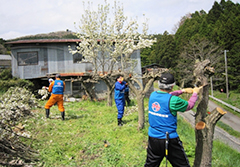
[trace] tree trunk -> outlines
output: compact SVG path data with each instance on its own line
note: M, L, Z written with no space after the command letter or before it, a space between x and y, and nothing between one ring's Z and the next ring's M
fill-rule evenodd
M144 127L145 120L144 107L144 96L142 95L137 95L137 99L138 113L138 130L141 129L145 128Z
M85 84L86 84L86 83L83 82L82 85L87 95L90 99L92 102L94 99L94 93L89 90ZM91 84L92 83L88 83L87 84Z
M111 81L111 78L102 78L102 79L106 85L107 87L107 104L108 106L112 106L112 99L113 101L112 93L114 89L114 82Z
M135 95L137 100L138 112L138 129L143 129L144 127L145 120L144 107L144 98L146 94L153 84L153 83L156 79L157 78L161 75L161 72L156 71L156 73L152 75L149 76L147 82L145 84L145 88L142 83L137 80L137 79L132 77L131 80L131 81L135 81L133 83L129 82L129 86L132 91ZM134 85L134 83L137 84L140 87L136 88Z
M216 108L211 114L207 116L208 96L209 86L207 85L203 87L202 95L200 92L200 102L197 108L197 112L195 116L195 129L196 145L195 154L194 167L211 167L212 157L212 149L214 133L215 126L217 122L226 112L225 112L219 108Z
M111 87L107 86L107 104L108 106L112 106L112 92Z

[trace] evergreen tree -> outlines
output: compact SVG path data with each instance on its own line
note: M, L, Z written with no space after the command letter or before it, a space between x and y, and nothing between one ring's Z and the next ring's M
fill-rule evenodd
M165 31L161 39L158 40L157 43L155 50L156 56L156 63L165 67L166 68L174 68L176 64L176 56L177 58L176 49L176 44L173 36L171 35L166 31Z
M204 11L196 12L194 13L180 26L175 35L176 43L176 47L178 50L178 52L181 52L190 40L195 41L202 38L205 38L214 43L220 47L224 50L228 50L229 51L227 55L228 65L229 81L231 89L236 89L238 86L239 80L236 74L240 69L239 61L240 53L238 49L240 41L240 7L239 3L234 4L231 0L224 1L226 0L221 0L220 4L219 2L214 2L214 4L207 15ZM222 52L219 56L222 60L224 66L224 57ZM224 77L221 73L216 75ZM189 62L185 62L186 65Z
M207 16L207 22L210 24L214 25L217 20L218 20L220 16L223 12L223 11L219 3L215 1L214 4L209 12Z
M157 63L156 60L156 49L154 49L158 46L157 45L158 42L155 42L152 46L151 48L145 48L141 49L141 65L144 66L152 64ZM157 41L159 41L162 37L162 35L160 34L155 34L157 35L153 35L152 34L153 38L157 39Z

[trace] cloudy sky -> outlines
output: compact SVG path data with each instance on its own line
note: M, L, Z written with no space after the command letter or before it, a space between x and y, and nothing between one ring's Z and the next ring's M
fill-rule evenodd
M68 29L75 32L74 22L78 24L83 12L83 0L0 0L0 37L6 40L28 35L33 35L43 33L48 33L58 31L64 31ZM161 34L165 31L172 33L174 27L182 17L188 13L192 13L196 11L204 10L208 13L214 3L215 0L116 0L123 4L124 10L124 14L130 18L134 18L137 17L140 24L143 19L143 13L149 20L149 34ZM104 0L87 0L84 2L93 2L93 10L97 9L97 4L104 4ZM231 0L235 3L239 3L240 0ZM114 0L107 0L112 4ZM220 0L215 1L220 2Z

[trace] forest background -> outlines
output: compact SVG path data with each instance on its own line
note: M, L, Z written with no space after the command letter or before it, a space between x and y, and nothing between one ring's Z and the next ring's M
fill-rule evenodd
M216 0L214 4L208 13L202 10L194 13L184 15L176 27L176 34L169 34L166 30L163 34L153 35L157 38L157 42L150 48L143 49L141 52L141 62L143 66L155 63L171 69L176 72L177 81L180 83L181 77L184 76L184 71L180 70L178 64L186 62L184 67L188 67L187 61L179 57L181 53L184 49L184 47L188 45L190 41L198 42L204 39L209 41L214 44L219 46L223 53L217 56L221 57L220 66L224 67L224 55L224 50L228 50L227 55L228 74L229 86L230 90L236 90L240 91L239 83L240 79L239 72L240 74L240 6L237 2L235 5L232 1L226 1L222 0L219 4ZM225 89L225 79L224 68L214 75L213 80L214 89L217 90L221 88ZM188 81L189 83L192 81Z
M238 75L240 72L240 7L239 3L236 4L229 0L221 0L219 4L216 0L207 14L204 10L189 13L182 17L180 21L175 26L175 34L170 34L166 31L162 34L150 34L158 41L150 48L141 49L141 65L144 66L156 63L163 67L171 69L175 74L178 86L180 84L182 78L188 74L183 71L182 67L186 68L189 66L188 61L180 56L185 47L189 45L190 42L194 42L197 44L205 40L219 47L223 54L216 55L222 60L219 61L217 66L224 67L218 69L213 76L213 89L218 90L225 89L226 82L225 84L224 54L224 50L227 50L228 85L230 90L235 90L240 91L239 80L240 82L240 76ZM78 38L75 36L70 34L54 35L51 33L46 36L37 35L18 38L13 40L25 39L60 38ZM9 41L0 38L0 54L10 54L9 49L5 43ZM184 86L190 86L193 82L190 80L186 80Z

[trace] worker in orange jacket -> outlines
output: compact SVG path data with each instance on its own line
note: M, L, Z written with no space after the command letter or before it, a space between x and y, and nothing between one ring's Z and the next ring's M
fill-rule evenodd
M49 100L47 102L45 106L46 112L46 117L49 118L50 110L51 107L56 103L57 103L59 111L61 112L62 120L66 119L65 118L65 110L63 104L63 93L65 89L65 82L64 82L59 78L61 77L60 74L56 74L55 79L56 77L56 80L50 83L48 91L52 93Z

